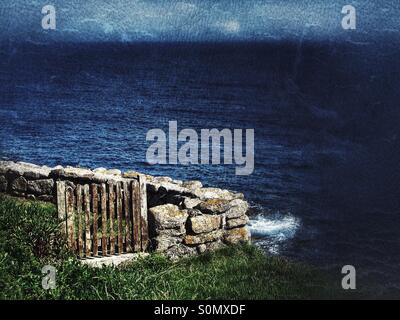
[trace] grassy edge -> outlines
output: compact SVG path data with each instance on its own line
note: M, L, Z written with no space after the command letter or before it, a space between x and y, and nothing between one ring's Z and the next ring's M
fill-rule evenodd
M333 289L330 277L317 269L300 263L291 262L281 257L267 256L259 249L252 245L238 245L190 258L183 258L177 262L173 262L158 254L153 254L118 269L111 267L104 267L100 269L93 269L80 263L67 252L59 232L57 217L54 205L42 202L15 199L0 195L0 299L7 299L308 299L313 298L326 299L335 297L338 293ZM41 285L43 277L41 270L44 265L53 265L56 269L56 288L52 290L44 290Z

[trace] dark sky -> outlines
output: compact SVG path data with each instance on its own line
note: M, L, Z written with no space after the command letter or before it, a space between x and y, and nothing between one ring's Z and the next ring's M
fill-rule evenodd
M262 1L218 0L149 1L129 0L55 0L51 1L27 0L0 0L0 40L39 42L55 41L121 41L126 42L142 40L151 41L190 41L215 40L219 41L240 40L261 40L274 41L284 39L312 39L316 40L345 39L352 37L358 41L371 38L388 37L398 37L400 26L400 0L371 1L367 0L352 1L348 0L266 0ZM342 6L352 4L357 9L357 30L344 31L341 26ZM56 31L46 31L41 28L42 7L47 4L52 4L56 7L57 27Z

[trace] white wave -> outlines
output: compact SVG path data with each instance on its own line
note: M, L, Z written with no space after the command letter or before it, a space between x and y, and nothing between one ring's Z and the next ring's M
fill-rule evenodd
M295 235L296 231L300 225L299 219L291 215L285 215L287 216L271 217L259 216L256 218L250 220L249 227L252 236L261 237L266 237L264 236L272 237L279 241L280 241L292 238Z

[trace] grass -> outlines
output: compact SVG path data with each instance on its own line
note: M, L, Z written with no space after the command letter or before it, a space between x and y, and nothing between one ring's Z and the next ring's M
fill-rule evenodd
M323 274L305 265L294 263L278 257L269 257L252 245L235 246L212 253L205 254L194 258L185 258L175 263L159 255L153 254L134 263L118 269L110 267L95 269L80 264L67 250L60 234L55 207L51 204L18 200L0 195L0 299L290 299L329 298L332 293L327 285L329 282ZM56 269L56 288L52 290L44 290L41 285L43 276L41 270L44 265L53 265Z

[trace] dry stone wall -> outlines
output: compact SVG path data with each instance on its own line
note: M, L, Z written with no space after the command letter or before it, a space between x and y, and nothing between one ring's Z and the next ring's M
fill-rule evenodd
M146 175L149 231L152 250L163 253L174 259L182 256L193 255L217 249L227 245L250 241L250 235L246 226L249 220L247 215L248 204L244 199L243 194L217 188L203 187L201 181L185 181L175 180L169 177L158 177ZM68 181L72 186L76 183L101 183L109 181L118 181L136 178L140 173L133 171L122 172L116 169L97 168L93 170L81 168L56 166L56 167L41 166L23 162L0 161L0 192L29 199L56 202L56 181L61 180Z

